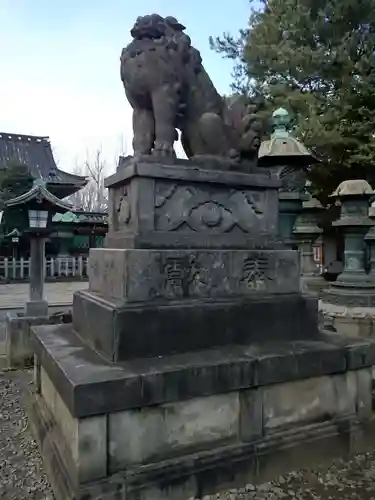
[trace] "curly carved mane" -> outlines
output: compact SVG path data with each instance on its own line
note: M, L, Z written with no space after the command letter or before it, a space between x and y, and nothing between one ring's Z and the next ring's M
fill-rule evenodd
M247 149L253 142L253 127L244 123L245 107L241 106L241 118L232 123L228 116L232 110L228 108L204 68L199 51L192 46L190 38L184 31L185 27L171 16L163 17L157 14L151 14L137 19L131 31L133 41L121 52L121 75L126 95L133 109L134 150L138 154L173 154L173 144L176 139L176 128L180 129L185 151L189 157L195 154L224 154L233 148L239 150Z

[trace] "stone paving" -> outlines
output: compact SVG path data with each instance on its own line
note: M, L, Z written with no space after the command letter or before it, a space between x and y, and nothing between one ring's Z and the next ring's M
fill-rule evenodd
M44 290L46 300L52 305L69 305L72 303L73 293L79 290L85 289L89 286L87 281L70 281L68 282L63 282L45 283ZM29 293L29 283L18 283L16 284L0 284L0 309L22 308L28 299Z

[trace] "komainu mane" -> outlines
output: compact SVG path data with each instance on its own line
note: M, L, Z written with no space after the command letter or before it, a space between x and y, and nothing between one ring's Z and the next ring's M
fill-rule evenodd
M121 53L121 77L127 97L133 109L133 146L135 156L146 155L175 156L173 144L178 139L177 130L181 131L181 140L187 157L212 156L236 159L251 159L255 157L260 144L260 125L254 112L254 106L245 97L238 97L227 103L219 94L203 66L199 51L192 46L190 38L184 31L185 27L174 18L170 16L164 18L156 14L152 14L138 18L131 32L133 40Z

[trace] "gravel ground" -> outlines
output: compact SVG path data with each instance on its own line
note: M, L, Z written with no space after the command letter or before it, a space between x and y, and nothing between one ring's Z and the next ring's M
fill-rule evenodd
M6 374L0 374L0 499L5 500L52 500L53 498L48 481L43 471L41 458L36 443L29 433L27 420L22 401L22 395L26 393L27 387L31 382L32 374L28 371L21 372L10 372Z
M37 446L29 432L22 397L31 381L31 371L0 374L0 500L53 500L53 496L43 469ZM318 468L313 471L298 471L283 476L272 482L255 486L249 485L241 490L229 491L213 497L228 500L289 500L293 499L310 500L351 500L355 499L368 500L375 500L375 451L374 453L354 456L350 461L337 461L329 468Z

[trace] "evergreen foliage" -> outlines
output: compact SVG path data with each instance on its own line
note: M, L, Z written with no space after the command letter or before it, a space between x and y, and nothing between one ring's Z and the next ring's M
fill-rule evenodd
M311 178L316 192L323 202L342 180L350 178L367 178L371 184L375 183L375 0L262 0L258 8L250 8L249 26L235 37L228 34L210 40L212 48L235 62L233 88L234 92L244 92L253 96L261 96L266 102L266 114L280 106L286 107L294 119L295 134L308 147L323 160L322 164L311 169Z

